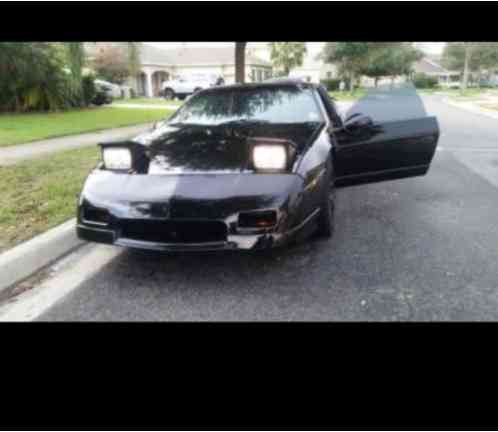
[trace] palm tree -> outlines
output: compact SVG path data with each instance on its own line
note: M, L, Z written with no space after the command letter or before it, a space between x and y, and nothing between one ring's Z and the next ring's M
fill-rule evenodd
M247 42L235 42L235 77L237 83L245 83L245 51Z
M81 84L82 70L85 64L86 56L84 47L84 43L80 42L65 42L64 45L66 46L67 54L69 65L72 75L74 79L77 84Z
M141 42L126 42L127 48L129 67L130 74L133 78L139 73L140 67L140 62Z
M302 65L307 50L304 42L271 42L269 45L271 49L271 60L276 67L282 70L285 76L289 75L291 69Z

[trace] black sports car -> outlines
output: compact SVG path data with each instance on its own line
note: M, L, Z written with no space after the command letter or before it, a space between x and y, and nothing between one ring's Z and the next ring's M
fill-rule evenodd
M435 117L378 123L359 113L343 122L325 89L318 85L290 81L209 88L196 94L166 121L156 124L153 129L129 141L101 143L102 162L87 178L79 199L77 233L81 239L129 247L160 250L192 250L257 249L278 246L316 231L322 236L331 237L333 230L334 204L333 188L423 175L427 173L437 145L439 130Z

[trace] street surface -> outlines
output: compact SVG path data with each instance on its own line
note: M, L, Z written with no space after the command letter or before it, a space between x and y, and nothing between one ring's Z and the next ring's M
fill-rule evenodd
M418 178L340 189L337 194L336 229L333 240L313 240L285 249L264 253L164 254L126 250L88 245L67 271L76 276L92 269L93 274L50 307L34 317L40 320L202 320L229 321L277 320L378 321L403 320L498 320L498 120L445 105L435 96L424 96L422 100L408 102L403 94L391 99L380 92L358 103L351 111L362 110L380 120L407 118L412 114L437 115L442 132L437 153L427 176ZM108 261L99 269L94 262L104 261L107 255ZM85 253L101 257L85 261Z

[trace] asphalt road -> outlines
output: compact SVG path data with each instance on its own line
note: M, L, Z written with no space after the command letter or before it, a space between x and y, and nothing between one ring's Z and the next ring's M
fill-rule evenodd
M332 241L315 240L271 253L231 253L167 255L123 250L104 267L40 316L39 320L245 320L325 320L330 321L355 320L498 320L498 124L495 120L444 105L434 97L426 97L411 107L438 116L442 132L440 146L428 175L424 177L369 185L339 190L337 196L336 232ZM407 101L400 97L395 101L389 101L382 113L384 117L399 115ZM366 109L374 107L377 100L386 100L381 94L360 107Z

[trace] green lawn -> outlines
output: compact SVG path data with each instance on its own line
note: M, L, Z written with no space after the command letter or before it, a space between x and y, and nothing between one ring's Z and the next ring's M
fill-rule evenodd
M329 92L329 95L335 99L339 101L353 101L358 99L366 95L366 91L363 89L357 89L352 92L352 93L348 91L342 91L344 92L337 91Z
M100 157L100 153L97 146L95 147L73 150L56 153L46 157L21 163L7 167L0 167L0 235L0 253L5 250L69 219L75 216L77 197L81 189L84 179L91 169L95 167Z
M139 109L121 108L101 107L90 109L51 113L7 114L0 114L0 147L24 143L53 137L70 135L118 127L151 122L167 117L173 111L162 109Z
M149 105L172 105L179 106L184 102L177 100L165 100L164 98L160 99L152 98L154 99L142 98L135 98L133 99L122 99L114 100L113 103L115 105L126 104Z

